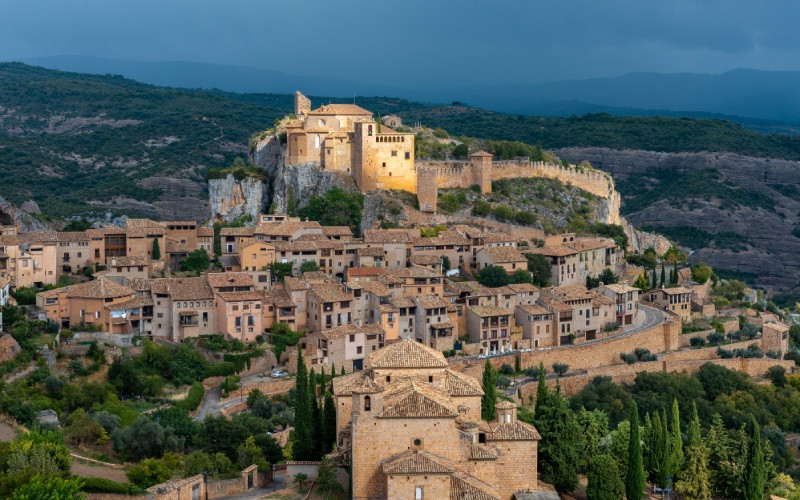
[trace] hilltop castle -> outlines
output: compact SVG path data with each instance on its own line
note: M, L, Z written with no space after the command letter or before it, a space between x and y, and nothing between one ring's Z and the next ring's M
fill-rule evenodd
M471 154L469 160L417 161L415 157L415 133L398 131L385 125L373 117L373 113L355 104L327 104L312 110L310 100L299 91L295 93L294 118L286 124L287 140L286 165L314 164L324 169L351 175L359 189L366 191L377 189L388 190L403 190L416 194L422 211L435 213L439 188L466 188L477 184L483 194L491 193L493 180L508 178L542 177L553 178L580 188L607 200L611 204L610 219L618 219L619 196L609 175L592 169L586 170L546 162L532 162L527 158L495 161L490 153L479 151ZM392 125L399 125L399 118L392 117ZM609 219L609 223L620 223Z

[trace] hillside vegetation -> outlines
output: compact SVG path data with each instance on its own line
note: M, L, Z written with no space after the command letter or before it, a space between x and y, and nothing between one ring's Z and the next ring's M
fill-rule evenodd
M158 217L196 217L207 203L204 191L206 171L212 167L228 167L237 155L245 156L248 137L282 113L268 107L236 101L205 92L160 88L112 76L94 76L60 72L14 63L0 64L0 179L0 195L16 205L32 198L46 215L56 217L107 211L146 214Z

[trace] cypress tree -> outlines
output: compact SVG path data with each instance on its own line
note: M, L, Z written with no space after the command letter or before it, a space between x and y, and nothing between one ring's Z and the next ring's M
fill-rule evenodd
M336 443L337 438L336 433L336 412L334 400L332 394L326 391L323 406L323 438L322 453L327 454L332 451Z
M666 487L667 478L670 474L669 434L667 413L663 409L659 418L660 427L658 435L654 438L656 449L652 459L654 459L655 481L660 487Z
M522 371L521 366L521 354L518 353L515 357L515 372L518 373Z
M311 403L312 427L312 435L315 460L320 460L323 450L323 419L322 412L317 395L317 378L314 370L312 367L309 377L309 398Z
M153 240L151 258L153 260L160 260L161 258L160 246L157 238L154 238Z
M628 457L625 484L626 500L641 500L645 486L645 480L643 468L643 460L639 426L638 408L635 401L632 401L629 420L630 422L630 440L628 446Z
M587 500L618 500L622 498L625 491L624 486L619 476L619 472L616 461L609 454L602 454L589 457L589 464L587 476L588 483L586 492Z
M673 478L673 482L682 469L684 459L682 437L680 426L680 419L678 401L674 398L672 408L672 416L668 442L669 452L669 467L668 472Z
M643 444L643 467L647 478L651 469L651 465L650 456L651 452L650 448L651 444L652 424L650 414L645 414L644 424L641 431L641 435Z
M679 277L677 265L677 259L676 259L673 265L673 284L677 284L679 279Z
M687 432L688 438L688 446L686 452L686 463L680 480L676 482L676 490L688 498L702 500L711 500L710 476L708 466L708 451L702 439L700 431L700 424L695 404L693 404L692 418Z
M541 416L535 417L535 424L542 437L539 447L540 467L544 481L553 485L558 491L565 492L573 491L577 487L578 481L578 470L580 466L582 442L581 430L574 413L569 407L566 399L562 397L557 389L555 393L549 395L547 404L542 407Z
M749 443L746 463L744 475L744 485L743 498L746 500L763 500L765 491L766 475L766 471L763 447L761 441L761 431L754 417L751 415L749 426Z
M665 271L665 267L663 262L662 260L661 267L660 281L662 286L666 285L666 283L667 283L665 278L666 276Z
M334 393L334 389L333 380L336 376L334 365L332 363L331 367L330 386L330 393L332 394Z
M658 282L656 268L654 267L652 271L652 284L651 288L655 291L658 287Z
M488 359L485 364L482 381L482 388L484 392L481 401L481 416L483 420L488 421L494 420L496 412L497 397L495 384L496 380L496 375L492 366Z
M340 375L344 376L346 374L344 365L342 365L340 373Z
M535 418L539 418L543 408L547 403L549 392L545 380L545 371L543 362L540 362L537 378L537 393L534 414Z
M297 461L306 461L313 460L313 452L314 448L313 439L313 428L311 403L309 399L309 395L308 378L305 363L302 356L302 348L298 346L298 354L295 393L295 408L294 439L292 447L292 451L293 459Z

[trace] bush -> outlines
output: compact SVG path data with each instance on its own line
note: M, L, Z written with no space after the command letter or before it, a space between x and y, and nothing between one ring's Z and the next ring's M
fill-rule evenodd
M621 353L623 354L620 354L620 357L625 363L630 364L634 364L637 360L636 356L632 354L625 353Z
M179 406L185 409L190 412L196 410L199 406L202 400L204 393L204 386L199 382L194 382L189 390L187 397L179 403Z
M162 460L152 459L146 459L139 463L132 465L126 473L126 475L133 484L141 488L148 488L157 484L164 482L172 477L173 472Z
M492 215L499 219L503 221L513 221L514 219L515 213L514 209L508 206L502 205L497 205L492 208Z
M776 365L769 368L767 372L767 378L772 382L774 386L779 387L784 387L786 384L786 369L780 365Z
M511 384L511 379L505 375L501 375L497 377L496 385L501 388L504 389L508 388Z
M487 216L491 213L492 209L491 204L486 201L478 199L474 201L473 207L472 214L476 216L483 217Z
M499 373L503 375L513 375L515 372L513 367L509 364L502 364L499 370Z
M559 363L557 362L552 365L553 370L557 375L562 376L568 371L569 365L563 363Z
M144 490L132 484L121 483L108 479L97 477L82 477L83 483L81 491L88 493L111 493L127 495L136 495L143 494Z
M690 345L693 347L702 347L706 344L706 340L703 338L699 336L695 336L690 339Z
M712 345L716 345L724 341L726 339L725 338L724 334L717 332L713 332L707 336L708 343Z
M188 254L186 258L181 263L181 269L184 271L190 271L198 273L208 270L211 262L208 253L202 249L197 249Z

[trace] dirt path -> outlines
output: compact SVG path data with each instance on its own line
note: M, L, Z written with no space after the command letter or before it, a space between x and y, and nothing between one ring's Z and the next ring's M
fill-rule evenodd
M16 430L10 425L4 422L0 422L0 442L11 442L14 438L16 434Z
M97 477L111 480L122 483L129 483L129 481L124 470L96 465L92 465L78 461L73 458L71 466L71 473L74 475L84 477Z

